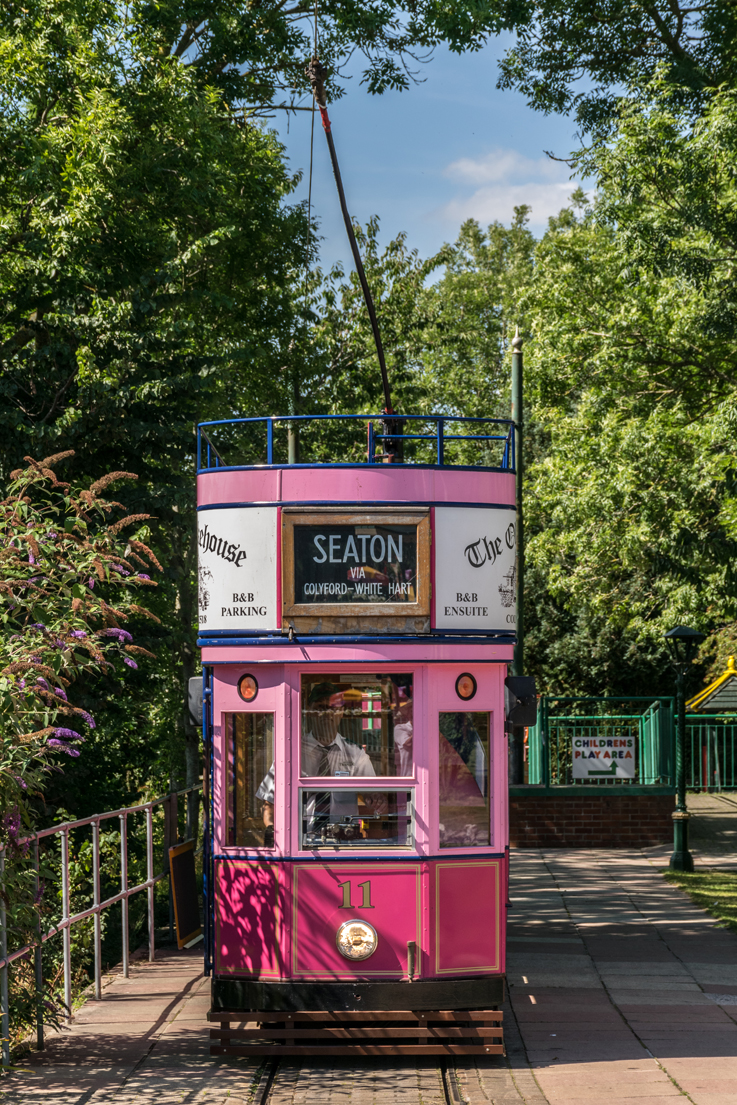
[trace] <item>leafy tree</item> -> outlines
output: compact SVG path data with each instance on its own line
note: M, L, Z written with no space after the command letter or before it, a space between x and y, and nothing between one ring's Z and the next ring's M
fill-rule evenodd
M392 0L361 2L354 0L326 0L317 6L310 0L295 0L287 5L280 0L260 0L258 4L235 0L216 0L208 5L187 0L170 0L154 5L139 2L131 6L132 18L156 37L163 52L189 63L200 79L219 88L228 101L250 109L271 111L277 99L287 106L310 89L304 69L314 50L316 13L319 55L329 71L327 86L331 100L343 94L342 69L356 53L364 59L361 81L374 95L389 89L407 89L435 46L444 42L455 52L481 49L488 37L501 29L501 17L489 0L470 5L453 0L441 5L434 0L415 0L408 6Z
M532 339L527 348L530 415L534 428L532 464L528 475L530 655L555 688L644 686L669 688L671 681L662 648L662 632L679 622L691 622L710 632L702 662L719 667L735 638L735 474L736 436L734 361L737 345L732 274L734 250L732 152L734 144L735 98L727 89L714 95L700 119L693 124L673 93L659 81L643 103L622 105L615 141L594 145L585 157L600 186L593 205L580 196L551 225L536 251L534 275L524 301Z
M199 419L257 407L273 394L273 378L279 367L278 336L292 326L291 281L304 258L306 221L301 210L284 204L292 186L275 139L242 121L192 67L160 52L160 41L128 8L87 0L43 0L23 9L13 2L0 10L0 140L4 153L0 169L0 474L5 480L23 456L74 447L76 476L102 469L113 455L117 465L140 473L136 488L121 493L131 512L154 515L152 540L165 569L156 611L165 623L155 676L142 694L104 707L119 714L120 725L141 740L141 723L177 733L190 783L199 777L198 733L185 712L186 680L195 671L193 577L194 563L194 423ZM181 750L170 767L180 774Z
M658 69L678 92L682 103L697 115L717 88L734 85L737 74L737 14L730 0L691 4L678 0L627 3L620 0L538 0L521 4L513 0L501 0L496 10L503 25L515 31L517 41L501 62L500 86L521 90L532 107L545 112L573 112L585 130L608 125L615 115L622 87L646 85Z

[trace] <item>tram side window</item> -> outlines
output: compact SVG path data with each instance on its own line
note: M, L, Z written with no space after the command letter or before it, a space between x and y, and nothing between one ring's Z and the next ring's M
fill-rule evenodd
M411 791L377 790L369 789L359 792L341 789L324 790L301 790L302 849L311 849L323 847L361 849L371 849L387 847L411 847L413 842L413 804Z
M413 775L413 674L328 674L302 675L301 688L301 776L306 777L326 776L339 777L404 777Z
M226 746L228 750L228 843L232 846L263 848L271 848L274 844L273 813L274 797L274 725L273 714L259 713L234 713L225 715Z
M450 712L439 714L439 741L440 847L459 847L488 846L490 842L489 753L490 719L489 713L469 712Z

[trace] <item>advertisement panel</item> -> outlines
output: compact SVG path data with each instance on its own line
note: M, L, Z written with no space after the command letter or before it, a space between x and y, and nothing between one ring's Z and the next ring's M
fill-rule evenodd
M277 629L279 624L277 608L277 510L273 507L239 508L200 511L198 515L198 600L200 629L207 631L253 631Z
M516 625L516 532L514 511L497 507L435 507L435 629L468 629L514 632Z

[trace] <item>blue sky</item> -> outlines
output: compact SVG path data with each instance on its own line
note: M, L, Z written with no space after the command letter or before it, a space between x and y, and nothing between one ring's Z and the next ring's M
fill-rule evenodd
M410 246L426 257L455 236L462 221L472 216L485 225L496 219L509 224L515 204L528 203L532 208L531 229L541 233L550 215L556 213L576 186L567 166L547 159L545 149L564 157L577 146L574 120L563 116L544 116L529 109L520 93L497 90L497 61L506 40L496 39L477 54L454 55L444 48L437 50L432 61L420 69L423 82L404 92L370 96L356 77L349 81L346 95L329 109L350 214L364 224L374 213L380 217L382 243L404 230ZM339 259L347 266L350 257L324 135L316 115L312 200L313 210L321 223L323 267ZM296 198L306 198L310 142L310 113L301 111L287 119L282 111L270 123L284 143L291 168L305 173Z

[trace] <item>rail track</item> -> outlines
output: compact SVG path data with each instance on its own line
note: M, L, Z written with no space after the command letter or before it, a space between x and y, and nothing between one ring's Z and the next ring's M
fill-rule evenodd
M273 1100L273 1093L283 1059L266 1059L261 1071L260 1076L250 1105L269 1105ZM438 1065L438 1070L445 1100L445 1105L463 1105L464 1100L461 1094L455 1067L450 1061L442 1060Z

